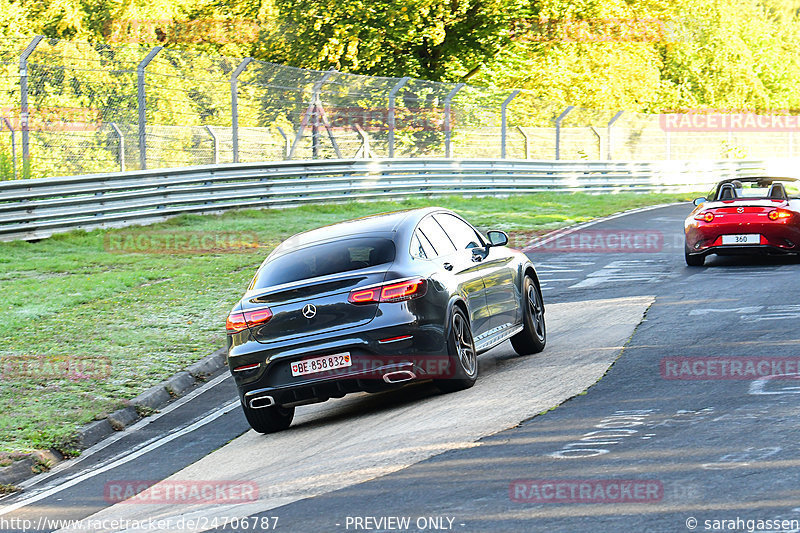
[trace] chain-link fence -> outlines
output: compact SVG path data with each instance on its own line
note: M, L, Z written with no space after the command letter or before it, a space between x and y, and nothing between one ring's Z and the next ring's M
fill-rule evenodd
M619 160L757 158L793 155L797 116L783 114L783 122L713 125L707 116L700 125L683 114L648 115L626 111L575 108L565 103L544 102L528 91L495 90L454 83L440 83L408 78L387 78L305 70L252 60L133 45L109 45L38 38L5 40L0 47L0 178L53 176L217 163L323 158L426 157Z

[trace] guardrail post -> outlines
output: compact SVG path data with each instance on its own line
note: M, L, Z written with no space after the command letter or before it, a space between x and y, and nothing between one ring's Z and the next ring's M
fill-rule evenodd
M466 85L463 83L459 83L452 89L445 99L444 105L445 119L444 127L445 129L445 157L450 158L452 153L451 148L451 139L452 135L451 128L451 104L452 98Z
M501 105L501 158L505 159L506 157L507 115L507 107L512 100L520 93L520 90L515 90L507 97Z
M284 140L284 144L283 155L284 159L289 159L290 145L289 139L287 135L280 126L276 126L277 130Z
M213 164L219 164L219 148L218 137L209 125L206 125L205 128L209 134L212 140L213 144Z
M137 67L137 88L138 110L138 116L139 122L138 127L140 167L143 171L147 168L146 145L146 111L145 88L145 69L152 60L163 48L162 46L155 46L139 64Z
M388 125L389 129L388 136L388 158L394 158L395 138L395 107L396 95L399 91L411 78L409 77L404 77L399 80L390 91L388 97Z
M20 76L20 116L22 135L23 178L28 178L30 174L29 132L28 86L28 68L27 61L30 56L38 45L45 37L36 35L21 54L19 64L20 68L19 72Z
M120 172L125 172L125 140L123 135L121 131L118 127L116 123L112 122L110 125L114 131L117 136L118 140L118 144L119 156L118 154Z
M575 106L567 106L562 112L555 120L555 160L560 160L560 149L561 127L561 123L566 116L573 110Z
M523 136L525 145L525 159L530 159L530 155L529 136L527 132L520 126L515 127L519 133Z
M613 142L612 131L612 127L617 120L621 117L624 111L620 110L611 118L607 124L607 159L610 160L612 159L612 146Z
M247 67L253 59L249 57L242 60L232 74L230 79L231 97L232 132L233 163L239 163L239 148L238 125L238 77Z

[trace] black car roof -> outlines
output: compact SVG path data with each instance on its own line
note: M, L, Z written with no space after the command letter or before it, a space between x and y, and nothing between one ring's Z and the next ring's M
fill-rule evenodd
M719 185L726 183L731 183L735 181L744 182L763 182L782 181L786 181L790 182L797 181L797 178L784 177L772 176L756 176L752 177L743 177L731 178L720 181L718 184Z
M397 211L378 214L341 222L297 234L291 237L279 245L270 255L280 255L310 245L352 236L384 235L392 239L392 234L405 224L411 224L416 225L426 214L443 210L443 208L432 207L409 210Z

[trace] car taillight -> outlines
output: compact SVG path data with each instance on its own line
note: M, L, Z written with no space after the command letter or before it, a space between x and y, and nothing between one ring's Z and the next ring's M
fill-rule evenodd
M776 209L768 213L768 217L772 220L777 220L783 218L787 218L792 216L792 212L781 209Z
M414 278L414 279L398 282L394 282L375 287L363 289L357 289L351 292L348 298L349 302L354 304L381 303L396 302L408 300L420 297L424 295L426 291L426 280L423 278Z
M272 316L271 310L267 308L244 311L232 311L226 319L226 330L230 333L237 333L251 326L263 324L270 320Z
M715 217L714 213L710 212L711 211L707 211L705 212L701 212L694 216L695 221L696 220L700 220L708 222L712 222L713 221Z

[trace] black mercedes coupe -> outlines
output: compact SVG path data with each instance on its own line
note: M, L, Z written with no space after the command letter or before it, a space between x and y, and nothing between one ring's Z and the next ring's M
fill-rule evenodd
M228 364L236 382L246 419L257 432L266 433L287 429L297 406L339 398L350 392L375 392L430 379L443 391L450 392L472 387L478 375L477 355L509 339L516 352L522 355L543 351L546 341L544 306L536 270L526 255L507 247L508 235L501 231L489 231L486 237L457 214L441 208L427 208L376 215L324 227L292 236L272 251L258 269L248 289L227 318Z

